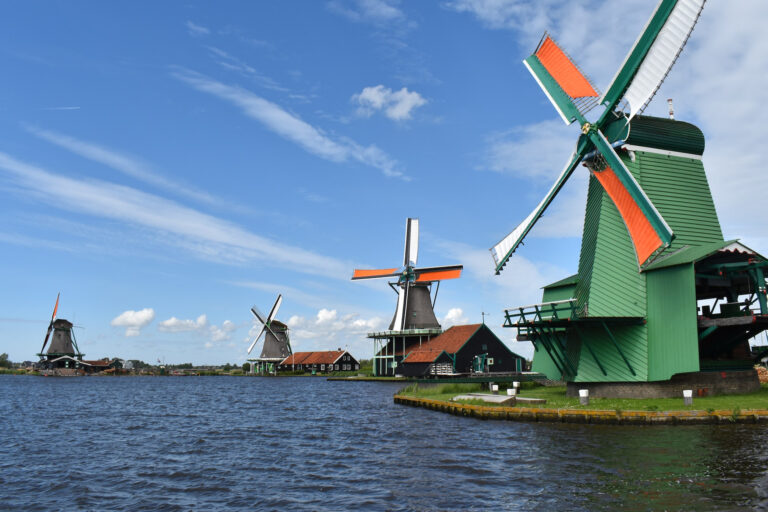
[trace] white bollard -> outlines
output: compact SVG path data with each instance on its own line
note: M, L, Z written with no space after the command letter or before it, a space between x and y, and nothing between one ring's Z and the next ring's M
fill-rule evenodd
M684 404L685 405L693 405L693 403L692 390L683 390Z
M513 388L518 389L520 388L520 382L516 381L513 381Z
M587 389L580 389L579 392L580 404L583 405L589 405L589 390Z
M496 384L492 384L491 386L491 390L493 394L498 394L498 385Z

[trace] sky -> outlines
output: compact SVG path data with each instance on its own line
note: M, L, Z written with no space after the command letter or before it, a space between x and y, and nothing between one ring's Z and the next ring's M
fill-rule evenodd
M415 2L384 0L98 2L81 0L37 2L6 0L0 9L0 349L15 361L36 360L57 295L62 293L57 316L74 322L77 341L86 358L117 357L155 362L208 364L243 363L255 328L251 305L268 311L279 292L284 296L278 319L289 324L294 351L346 348L362 360L374 351L365 333L388 328L397 300L385 281L350 282L353 268L389 268L401 265L406 217L420 218L419 266L464 264L463 277L442 283L435 310L443 326L486 321L513 351L530 358L533 349L502 326L504 308L540 302L541 287L576 272L588 175L581 167L499 277L488 249L514 228L538 203L563 167L578 136L578 127L566 127L522 63L547 29L601 89L605 89L656 5L656 1L458 0ZM681 57L645 113L666 116L666 98L674 98L676 118L697 124L706 136L704 163L725 235L768 255L768 238L760 210L768 177L761 160L768 89L768 15L761 0L709 1Z

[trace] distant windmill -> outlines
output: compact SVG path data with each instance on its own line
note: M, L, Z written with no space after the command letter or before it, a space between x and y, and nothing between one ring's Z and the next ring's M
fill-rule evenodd
M355 270L351 280L386 278L397 278L397 283L389 283L398 294L398 299L395 314L389 328L390 331L399 331L411 329L425 329L440 328L439 324L434 313L434 303L437 293L436 289L434 299L431 298L431 283L444 280L459 278L464 265L416 268L418 255L419 235L419 220L414 218L407 218L403 269L394 268L375 270Z
M83 355L79 350L74 334L72 330L73 324L67 320L56 318L60 294L58 294L52 315L39 356L41 358L40 363L43 367L44 371L49 371L53 374L62 374L68 369L72 371L80 367ZM47 351L45 350L49 340L51 341Z
M249 355L263 334L264 340L261 355L257 359L251 360L256 362L260 372L272 369L280 362L292 354L288 332L288 327L283 323L276 320L276 316L282 302L282 294L278 296L269 314L266 316L255 306L250 309L253 314L262 325L261 329L247 350Z
M419 242L419 219L407 218L403 267L374 270L354 270L352 280L387 278L398 279L388 284L399 294L395 313L387 331L379 333L369 333L368 337L374 340L373 370L375 375L393 375L399 363L412 346L416 346L443 332L434 312L434 308L440 281L460 277L464 265L416 268ZM433 298L431 294L431 284L437 282Z

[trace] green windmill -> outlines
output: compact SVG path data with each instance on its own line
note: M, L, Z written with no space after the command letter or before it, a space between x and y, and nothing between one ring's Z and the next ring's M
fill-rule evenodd
M546 34L533 55L523 61L567 125L577 120L582 129L574 152L545 198L525 220L491 250L498 274L581 162L590 173L578 274L545 287L541 304L505 310L505 327L518 328L518 339L532 341L535 348L533 368L553 379L567 381L570 395L585 387L595 396L678 395L681 387L702 389L709 393L754 389L759 386L752 364L748 339L768 328L765 273L768 260L735 240L724 240L701 159L705 141L700 129L686 122L639 115L658 89L688 39L703 8L704 0L662 0L605 93L601 95L551 37Z

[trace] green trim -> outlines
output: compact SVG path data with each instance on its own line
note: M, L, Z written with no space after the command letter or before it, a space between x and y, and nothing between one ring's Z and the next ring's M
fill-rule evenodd
M607 107L597 122L598 127L602 126L626 92L655 40L667 21L677 3L677 0L662 0L650 20L645 30L638 39L627 58L623 66L602 98L602 104Z

